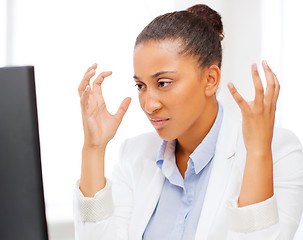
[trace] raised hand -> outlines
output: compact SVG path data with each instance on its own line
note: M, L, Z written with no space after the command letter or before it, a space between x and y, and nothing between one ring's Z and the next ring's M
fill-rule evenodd
M246 148L248 152L258 152L267 151L271 149L271 144L272 140L275 117L276 105L279 93L280 86L278 81L275 75L269 67L265 61L263 61L262 64L266 77L267 85L265 93L262 84L257 68L256 64L252 65L251 69L255 90L255 97L253 101L249 102L245 101L235 88L232 83L228 84L229 89L234 99L237 103L240 108L242 113L243 123L243 136Z
M81 101L82 116L84 132L84 146L94 148L105 148L107 144L114 136L121 122L123 117L129 106L131 99L129 98L124 99L115 115L110 114L107 109L102 93L101 85L105 78L111 75L113 72L103 72L97 76L92 85L92 89L90 86L90 79L94 76L96 72L97 64L93 64L86 72L79 86L78 90Z
M272 197L274 193L273 188L273 164L271 144L272 142L275 117L276 105L280 88L277 78L264 60L262 64L266 77L267 85L265 93L258 72L256 64L253 64L251 68L255 91L255 97L253 101L249 102L245 101L235 88L231 82L227 85L234 99L237 103L241 110L243 119L242 126L243 135L245 146L247 151L245 167L241 189L238 201L238 206L241 207L261 202Z

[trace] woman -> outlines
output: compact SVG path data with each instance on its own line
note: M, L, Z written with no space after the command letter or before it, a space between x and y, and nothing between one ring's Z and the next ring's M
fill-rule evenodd
M126 141L121 148L120 160L113 173L111 180L104 177L104 155L107 143L113 138L130 103L130 98L125 99L115 115L108 114L101 92L101 84L112 72L102 72L94 81L91 88L89 83L96 71L96 63L88 69L79 87L85 139L82 154L82 168L80 181L75 191L75 216L76 235L78 239L267 239L291 239L297 227L303 205L303 164L302 147L295 136L286 130L274 130L274 124L276 104L279 93L279 84L277 78L264 60L262 64L267 82L265 93L255 64L252 65L252 76L255 88L255 99L251 102L246 102L230 82L228 87L234 99L240 107L242 114L242 123L238 123L217 101L216 94L220 81L220 70L222 58L221 40L223 39L223 28L220 15L205 5L196 5L185 11L170 13L157 17L140 34L137 38L134 51L134 77L139 95L140 105L157 132L143 135Z

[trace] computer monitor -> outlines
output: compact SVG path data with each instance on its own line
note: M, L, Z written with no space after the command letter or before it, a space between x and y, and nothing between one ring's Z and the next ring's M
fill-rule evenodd
M25 67L16 67L0 68L0 240L48 240L44 199L41 166L39 138L35 87L34 66L27 66Z

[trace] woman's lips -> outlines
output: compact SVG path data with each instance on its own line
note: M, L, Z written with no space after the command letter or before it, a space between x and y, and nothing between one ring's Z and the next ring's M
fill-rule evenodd
M166 119L154 118L150 118L150 120L154 127L158 128L161 127L165 124L166 124L169 119L168 118Z

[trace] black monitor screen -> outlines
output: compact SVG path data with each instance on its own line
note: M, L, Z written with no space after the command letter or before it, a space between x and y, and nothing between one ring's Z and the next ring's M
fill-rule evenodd
M0 190L1 194L0 201L0 239L7 240L42 240L47 239L47 227L46 222L41 167L39 137L38 128L34 71L34 67L29 66L27 67L18 67L0 68Z

